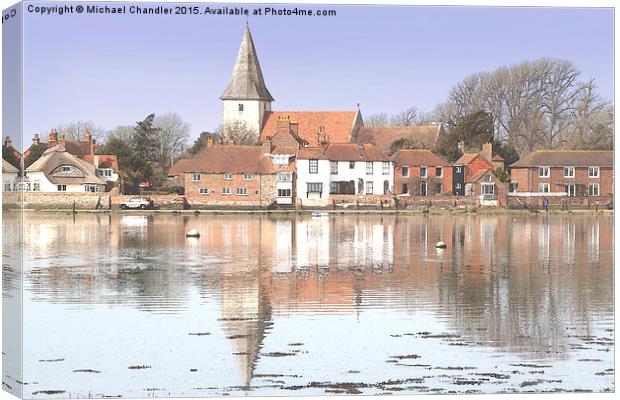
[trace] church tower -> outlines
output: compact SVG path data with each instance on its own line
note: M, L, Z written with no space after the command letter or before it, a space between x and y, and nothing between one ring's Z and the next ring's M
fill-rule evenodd
M229 85L220 97L223 103L223 114L222 123L240 120L244 121L259 134L267 115L271 110L271 104L274 100L265 84L248 24L245 29Z

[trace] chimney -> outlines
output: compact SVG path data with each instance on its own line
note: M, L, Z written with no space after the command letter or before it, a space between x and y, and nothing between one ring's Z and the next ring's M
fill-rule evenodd
M33 141L33 145L39 145L40 143L40 138L38 133L35 133L33 136L32 143Z
M65 135L62 135L60 138L60 139L59 143L64 145L65 143Z
M88 142L89 143L91 142L92 136L90 132L89 131L85 131L84 137L84 141Z
M482 152L484 157L488 159L487 160L491 161L493 156L492 157L493 148L492 143L484 143L482 146Z
M458 142L457 146L459 150L463 153L465 152L465 146L463 141L459 141L461 142Z
M284 117L280 116L277 122L277 133L289 133L291 128L290 125L291 125L290 118L289 116Z
M51 144L49 145L53 145L57 144L58 140L58 135L56 129L53 128L50 133L49 135L48 142Z
M96 140L97 139L91 138L91 141L89 146L90 154L93 155L95 154L98 147L98 143L97 145Z
M326 135L324 126L320 126L319 129L319 131L317 135L317 140L319 145L326 146L329 142L328 136Z
M8 147L12 146L12 140L10 136L6 136L4 143L5 148L6 147Z
M268 140L267 140L263 142L262 145L263 154L270 154L272 150L271 142Z
M290 124L290 130L296 135L298 135L298 127L299 125L297 121L291 121Z
M214 141L213 136L208 135L206 139L206 147L207 149L215 147L214 146Z

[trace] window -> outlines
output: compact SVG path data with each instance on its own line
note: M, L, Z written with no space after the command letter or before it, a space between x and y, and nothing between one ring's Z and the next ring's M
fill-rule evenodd
M107 177L111 177L112 173L112 169L106 168L102 168L97 170L99 176Z
M427 167L425 166L421 166L420 169L420 177L424 177L423 178L427 177Z
M565 186L565 193L568 195L566 196L572 197L576 195L576 185L574 184L569 184Z
M309 162L309 173L312 174L317 174L318 172L318 160L316 159L310 159Z
M227 180L232 180L232 173L224 173L224 179Z
M199 193L203 195L207 195L209 193L208 188L200 188L199 191Z
M373 193L373 182L371 181L367 181L366 184L366 194L368 195L372 195Z
M573 178L575 175L575 168L572 166L565 166L564 169L564 177L567 178Z
M548 166L539 166L539 177L544 178L548 178L550 175L550 170Z
M223 187L222 190L222 195L230 195L231 193L230 188L228 187Z
M250 173L244 173L244 180L251 180L252 178L252 174Z
M549 184L547 183L539 183L538 188L538 192L545 193L549 193Z
M599 178L600 172L600 168L597 166L590 166L588 169L588 177L591 178Z
M201 174L199 173L192 173L192 180L195 181L200 181L201 179Z
M244 110L244 105L241 103L239 103L238 106L238 110L239 112L243 112Z
M481 185L481 194L483 195L487 195L491 196L495 194L495 184L491 183L486 183Z
M390 162L386 161L382 162L382 174L385 175L389 175L390 171Z
M277 180L281 182L288 182L292 181L292 173L290 172L279 172L277 175Z
M236 190L236 194L242 196L248 195L247 194L247 189L245 188L237 188Z
M338 174L338 162L336 161L331 161L330 164L330 170L331 174Z
M291 189L278 189L278 197L291 197L292 194Z
M494 182L493 181L492 175L486 175L484 178L484 182L490 183Z
M518 184L518 182L510 182L509 185L509 191L512 192L517 192Z
M588 187L588 195L591 196L599 196L599 184L589 184Z
M441 183L437 183L436 185L435 183L435 194L441 194L443 191L443 187Z
M409 194L409 191L408 184L403 184L402 187L401 193L404 194Z
M61 168L61 172L70 172L72 169L72 167L70 166L62 166Z
M354 161L350 161L349 164L349 169L354 169L355 167L355 163Z
M443 172L443 168L440 166L439 166L435 168L435 176L438 177L442 177Z
M339 190L339 183L337 182L330 182L330 194L338 194Z
M372 175L373 173L373 162L366 162L366 174L368 175Z
M307 183L307 192L310 193L322 193L322 183Z
M402 176L404 177L408 177L409 175L409 167L407 166L403 166L402 169Z
M57 185L57 191L65 191L67 190L66 185Z

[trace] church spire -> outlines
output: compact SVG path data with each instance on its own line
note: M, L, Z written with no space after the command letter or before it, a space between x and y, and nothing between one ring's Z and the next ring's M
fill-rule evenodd
M238 53L231 80L228 86L220 98L222 100L251 100L274 101L265 84L255 48L250 31L249 26L246 21L246 26Z

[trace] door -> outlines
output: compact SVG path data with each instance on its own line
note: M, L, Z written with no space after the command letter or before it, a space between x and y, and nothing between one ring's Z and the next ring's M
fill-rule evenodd
M422 181L420 185L420 196L427 196L427 183L426 181Z
M566 191L567 196L574 197L576 194L576 185L574 184L567 184L565 188L565 193Z
M383 189L383 193L384 195L388 195L389 193L389 181L387 180L384 181Z

